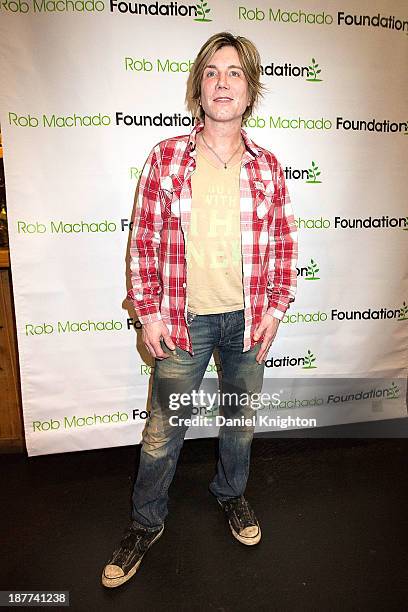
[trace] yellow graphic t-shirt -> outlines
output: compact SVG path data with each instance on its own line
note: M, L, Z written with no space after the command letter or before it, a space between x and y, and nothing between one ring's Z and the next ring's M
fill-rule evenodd
M228 168L215 168L197 148L196 170L192 175L192 203L190 227L186 244L188 309L195 314L212 314L244 309L242 276L241 237L240 228L240 190L239 179L241 167L240 162Z

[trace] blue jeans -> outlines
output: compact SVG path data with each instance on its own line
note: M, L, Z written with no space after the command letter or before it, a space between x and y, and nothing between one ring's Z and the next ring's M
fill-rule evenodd
M227 418L236 417L252 418L255 413L247 402L234 400L239 395L243 396L261 392L264 372L264 363L258 364L255 360L261 343L243 354L244 310L220 314L200 315L189 315L191 339L195 356L177 347L173 352L162 342L163 350L172 356L155 362L150 416L143 432L139 469L132 496L132 518L135 523L154 530L162 525L167 514L168 490L174 475L179 455L188 426L183 425L171 426L170 417L191 418L193 403L182 405L175 410L169 407L169 398L171 394L191 393L199 389L215 347L219 352L222 375L220 391L227 399L222 404L220 413ZM219 457L216 474L209 487L210 491L218 498L223 500L242 495L245 489L249 472L250 450L255 427L247 422L242 425L221 425L219 433Z

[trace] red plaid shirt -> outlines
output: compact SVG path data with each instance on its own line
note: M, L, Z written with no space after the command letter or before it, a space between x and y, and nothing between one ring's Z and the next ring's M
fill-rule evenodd
M196 166L195 136L204 127L201 122L187 135L171 138L161 142L153 148L146 162L140 180L137 205L135 209L130 247L131 290L127 294L133 302L137 316L142 324L163 320L168 327L173 342L182 349L194 354L186 318L188 305L186 277L185 238L189 229L192 199L191 176ZM274 155L253 143L243 129L242 134L246 149L242 158L240 178L240 218L245 325L243 353L256 345L252 335L266 312L281 320L290 304L295 299L297 279L297 230L282 168Z

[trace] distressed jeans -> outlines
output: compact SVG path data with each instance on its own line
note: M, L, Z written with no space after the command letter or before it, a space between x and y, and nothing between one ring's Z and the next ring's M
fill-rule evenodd
M219 456L216 473L209 487L211 493L221 500L243 495L249 474L250 450L255 426L247 422L241 425L240 417L253 419L255 412L248 402L240 399L261 392L264 372L264 363L258 365L256 358L261 343L243 354L244 310L240 310L221 314L192 315L188 318L194 356L178 347L173 352L162 342L163 350L171 356L162 360L156 359L153 379L151 412L143 432L139 468L132 496L132 521L152 530L162 526L167 515L168 490L174 475L179 455L188 426L182 425L171 425L170 417L177 417L177 421L192 416L193 402L174 408L174 403L169 401L171 394L191 394L199 389L214 349L218 350L221 368L221 383L219 391L222 395L219 412L227 419L235 418L234 425L221 425L219 432Z

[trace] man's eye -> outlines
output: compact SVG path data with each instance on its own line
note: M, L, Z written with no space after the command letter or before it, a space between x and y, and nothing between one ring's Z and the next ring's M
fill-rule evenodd
M231 70L231 75L234 76L240 76L241 73L239 71L235 70L233 70L232 72Z
M215 71L211 70L212 71L208 71L206 76L209 77L211 77L215 75Z

